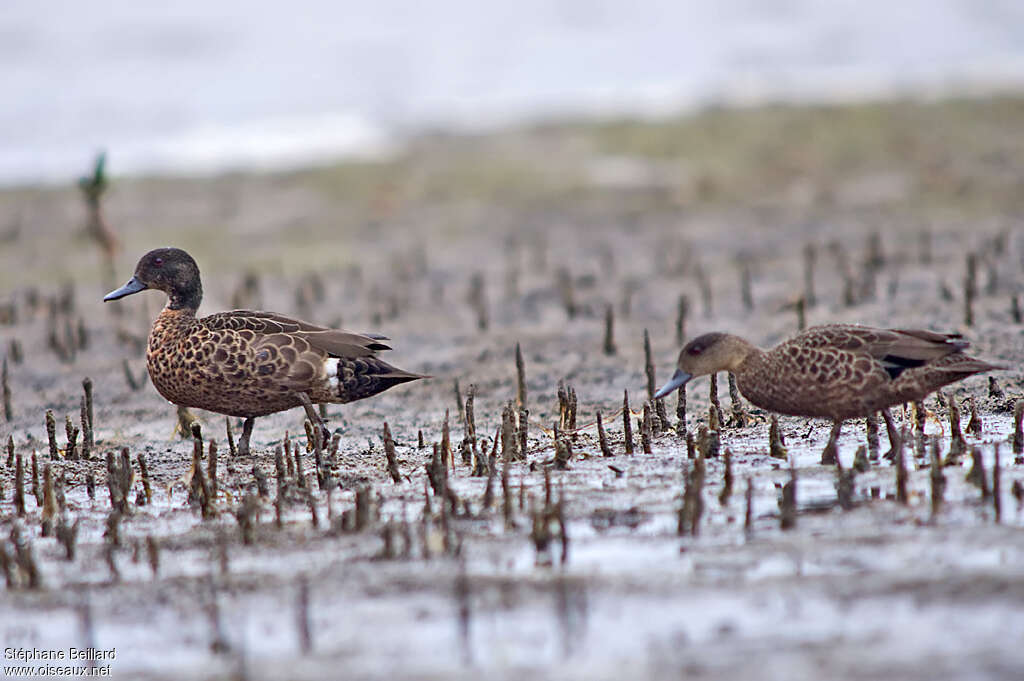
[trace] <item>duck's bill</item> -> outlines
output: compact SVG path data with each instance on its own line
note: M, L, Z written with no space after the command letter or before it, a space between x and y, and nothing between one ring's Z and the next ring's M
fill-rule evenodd
M687 383L692 377L692 375L679 369L677 369L669 381L666 383L655 393L654 398L659 399L667 395Z
M107 302L119 299L146 289L146 285L133 276L125 285L107 294L103 299L104 302Z

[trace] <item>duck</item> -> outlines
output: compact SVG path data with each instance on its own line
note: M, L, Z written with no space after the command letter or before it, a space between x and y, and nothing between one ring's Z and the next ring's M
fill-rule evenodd
M384 335L355 333L316 325L273 312L236 310L196 317L203 295L200 272L196 261L183 249L170 247L153 249L141 257L129 282L103 297L105 303L151 289L165 293L168 301L153 323L147 346L147 369L153 384L162 397L180 407L190 407L245 419L237 452L248 455L255 418L302 406L313 424L321 428L325 439L329 433L312 404L346 403L371 397L400 384L430 377L395 368L377 357L377 352L391 349Z
M890 406L921 400L937 389L973 375L1006 368L964 354L970 343L959 334L917 329L890 329L848 324L831 324L810 328L766 351L736 335L720 332L707 333L691 340L681 349L674 374L653 396L658 400L697 377L724 371L733 372L741 394L756 406L780 414L829 419L833 424L821 463L835 463L836 444L844 421L881 412L893 434Z

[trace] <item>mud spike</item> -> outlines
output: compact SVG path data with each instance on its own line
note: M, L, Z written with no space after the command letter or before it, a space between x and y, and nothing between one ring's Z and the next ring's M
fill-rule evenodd
M568 319L573 320L577 314L577 306L575 300L575 296L573 280L571 274L568 269L563 267L557 271L557 283L563 307L565 309Z
M122 364L123 374L129 389L133 392L140 390L142 386L140 381L136 380L131 368L129 360L125 358ZM115 306L110 309L121 309Z
M48 409L45 414L45 425L49 447L49 459L54 460L59 458L56 436L56 424L54 414L52 410Z
M895 455L894 460L896 471L896 492L897 502L904 505L908 505L909 501L907 488L908 476L908 471L905 460L903 442L901 437L895 449Z
M703 306L703 314L705 318L710 318L713 314L713 300L711 284L704 267L698 262L694 272L700 292Z
M217 496L219 487L218 478L218 454L216 440L211 438L208 445L208 470L207 474L209 481L211 495L215 498Z
M94 433L94 429L95 423L93 405L93 384L91 378L85 377L82 382L85 401L86 413L88 424L88 428L83 427L83 435L86 441L86 450L90 452L95 448Z
M880 448L879 443L879 426L877 413L872 413L866 417L865 424L868 459L871 461L878 461Z
M966 451L966 443L961 430L961 424L960 411L955 398L950 398L948 402L950 426L950 438L951 436L950 448L946 456L944 465L949 466L958 465L961 458Z
M1020 455L1024 452L1024 399L1020 399L1015 402L1013 412L1012 452L1020 459ZM8 459L9 462L12 450L13 452L13 445L9 444L8 449L9 454ZM1015 463L1022 463L1019 459Z
M387 422L385 421L383 427L383 444L387 461L387 466L389 474L394 483L398 484L402 481L402 477L398 465L394 442Z
M676 410L677 424L676 429L678 434L684 439L688 436L688 431L686 417L686 410L687 402L686 385L684 384L677 389L677 403Z
M814 273L817 256L817 251L814 244L810 242L804 245L803 254L803 266L804 292L802 298L808 307L814 307L816 304L816 299L814 283Z
M46 537L53 536L54 532L54 523L58 510L54 492L54 485L52 465L48 463L44 465L43 480L43 500L41 518L41 536Z
M744 531L745 535L748 540L753 536L753 483L752 478L747 477L746 481L747 483L744 498L745 507L744 518Z
M734 480L732 462L732 451L728 447L725 449L724 460L723 486L718 498L719 503L723 507L727 506L732 493Z
M137 454L137 461L139 466L141 479L143 484L144 500L147 505L152 503L152 493L147 461L143 453Z
M714 410L714 422L709 421L709 428L713 430L719 430L724 421L724 413L721 407L718 390L718 374L713 372L710 376L710 393L709 397L711 406Z
M995 377L989 376L988 381L989 397L993 399L1000 400L1005 399L1005 394L999 385Z
M652 454L652 415L651 404L649 401L644 403L643 408L643 413L641 433L641 441L644 454Z
M468 390L462 415L464 420L464 436L469 445L470 461L465 463L469 463L478 456L478 445L477 440L474 408L475 396L475 384L470 384Z
M0 372L0 384L2 384L2 394L3 408L5 420L9 422L13 420L12 399L12 395L9 383L9 375L7 357L5 356L2 363L2 372Z
M74 562L77 549L77 538L80 527L81 519L77 518L73 524L68 524L66 516L62 513L58 519L55 534L57 539L64 548L66 561Z
M647 393L647 400L653 401L656 390L655 370L654 365L649 334L648 330L645 327L643 335L643 343L645 362L645 369Z
M939 442L936 440L931 443L930 452L930 471L929 475L930 483L931 517L932 522L935 522L941 510L943 502L946 485L946 478L943 471L942 461L939 449Z
M797 470L794 464L791 463L790 470L790 480L783 485L781 496L779 501L780 515L780 528L783 530L789 530L796 527L797 517L797 487L798 481Z
M751 273L749 263L743 262L739 265L740 273L740 282L741 300L743 308L747 313L753 310L754 305L752 293Z
M926 454L927 437L925 433L925 426L927 414L923 401L916 401L912 403L913 408L914 428L914 450L916 458L924 458Z
M614 306L609 303L605 309L605 322L603 348L603 353L608 356L614 356L617 350L614 341Z
M453 391L455 400L459 415L459 420L465 422L466 415L464 409L464 404L461 392L460 384L458 378L455 378L453 382Z
M92 428L89 420L85 396L83 395L80 400L80 411L79 418L81 426L82 440L82 444L80 458L86 461L91 459L92 442L93 438Z
M970 415L970 418L966 429L969 434L979 437L983 434L983 429L982 418L977 408L976 401L972 394L968 399L968 407Z
M472 276L470 282L470 287L467 299L470 306L476 314L478 331L487 331L489 321L488 316L488 309L485 285L485 280L483 274L479 272L475 272Z
M629 406L628 390L625 390L623 402L623 422L625 449L626 455L632 455L634 452L634 448L631 424L630 422L631 412Z
M501 480L503 504L503 514L504 526L506 530L510 530L515 529L514 512L514 506L509 477L510 462L506 461L502 464Z
M966 257L966 263L964 283L964 322L965 326L970 327L974 325L974 315L973 306L977 293L977 260L978 258L976 253L968 253Z
M518 410L518 424L517 433L519 441L519 450L520 458L525 461L527 459L528 447L529 415L529 410L523 407Z
M37 507L42 507L42 489L40 483L40 478L37 452L34 450L31 456L31 492L36 500Z
M866 446L860 445L856 450L852 469L858 473L868 472L871 466Z
M686 326L686 320L689 313L690 303L688 296L684 295L680 295L677 304L677 313L675 323L675 340L677 346L682 346L685 338Z
M797 317L797 329L801 331L805 330L807 325L806 318L806 305L805 298L801 295L795 302L793 306Z
M975 446L971 448L972 465L965 477L966 482L976 485L980 490L983 501L988 501L991 494L985 470L981 447Z
M67 440L65 455L65 460L78 460L77 443L79 433L79 429L73 423L70 415L66 416L65 428Z
M730 396L733 425L737 427L746 427L748 422L748 418L739 392L735 375L730 372L727 375L729 392Z
M449 418L449 410L446 409L442 427L441 454L444 467L446 471L454 467L454 457L451 445Z
M515 358L517 373L517 390L516 405L521 408L527 406L527 392L525 374L525 366L520 345L517 341L515 348Z
M501 434L500 426L495 434L492 448L489 456L486 462L483 461L483 456L479 458L476 474L482 475L486 473L487 479L482 506L483 510L489 510L493 504L493 486L494 480L497 474L497 449Z
M603 456L608 457L614 456L609 446L603 424L602 419L602 415L599 410L597 413L597 425L599 440L599 445Z
M12 362L16 365L20 365L23 361L24 358L22 346L20 342L17 338L12 338L8 345L8 354Z
M1001 481L1001 469L1000 444L998 441L993 444L994 449L993 453L992 492L994 519L995 523L999 524L1002 520Z
M16 454L14 504L16 513L18 517L24 517L26 514L25 497L24 482L24 462L22 454Z

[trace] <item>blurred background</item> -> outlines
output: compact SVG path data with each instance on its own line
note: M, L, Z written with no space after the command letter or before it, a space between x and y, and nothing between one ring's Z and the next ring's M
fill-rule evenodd
M108 149L113 173L206 173L238 168L286 168L387 152L408 135L428 129L477 130L503 124L573 116L660 115L709 104L848 100L908 93L917 95L1012 88L1024 81L1024 3L1008 0L833 0L743 0L703 1L519 0L515 2L299 0L285 4L260 0L182 0L166 3L6 0L0 13L0 184L70 181L89 165L98 148Z

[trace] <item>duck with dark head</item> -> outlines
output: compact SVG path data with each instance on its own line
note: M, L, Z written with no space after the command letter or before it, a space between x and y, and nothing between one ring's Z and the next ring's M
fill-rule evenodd
M354 333L315 325L270 312L238 310L197 318L196 313L203 296L198 265L188 253L178 248L160 248L145 254L138 263L133 277L122 287L106 295L103 301L113 301L151 288L168 294L168 303L155 320L148 340L147 365L153 384L164 398L179 406L198 408L245 419L238 451L248 453L254 418L303 405L312 422L324 427L312 405L316 403L344 403L370 397L396 385L427 377L395 368L375 356L378 351L391 349L383 335Z
M853 325L827 325L808 329L768 351L761 350L741 337L725 333L709 333L695 338L682 348L674 375L656 394L654 398L661 398L696 377L726 371L734 373L740 392L753 404L767 410L789 415L827 418L834 423L826 451L834 454L843 420L868 416L880 410L890 423L889 407L907 402L918 401L937 389L975 374L1003 368L964 354L969 344L961 335L909 329L884 329ZM833 456L823 455L823 461L828 462Z

